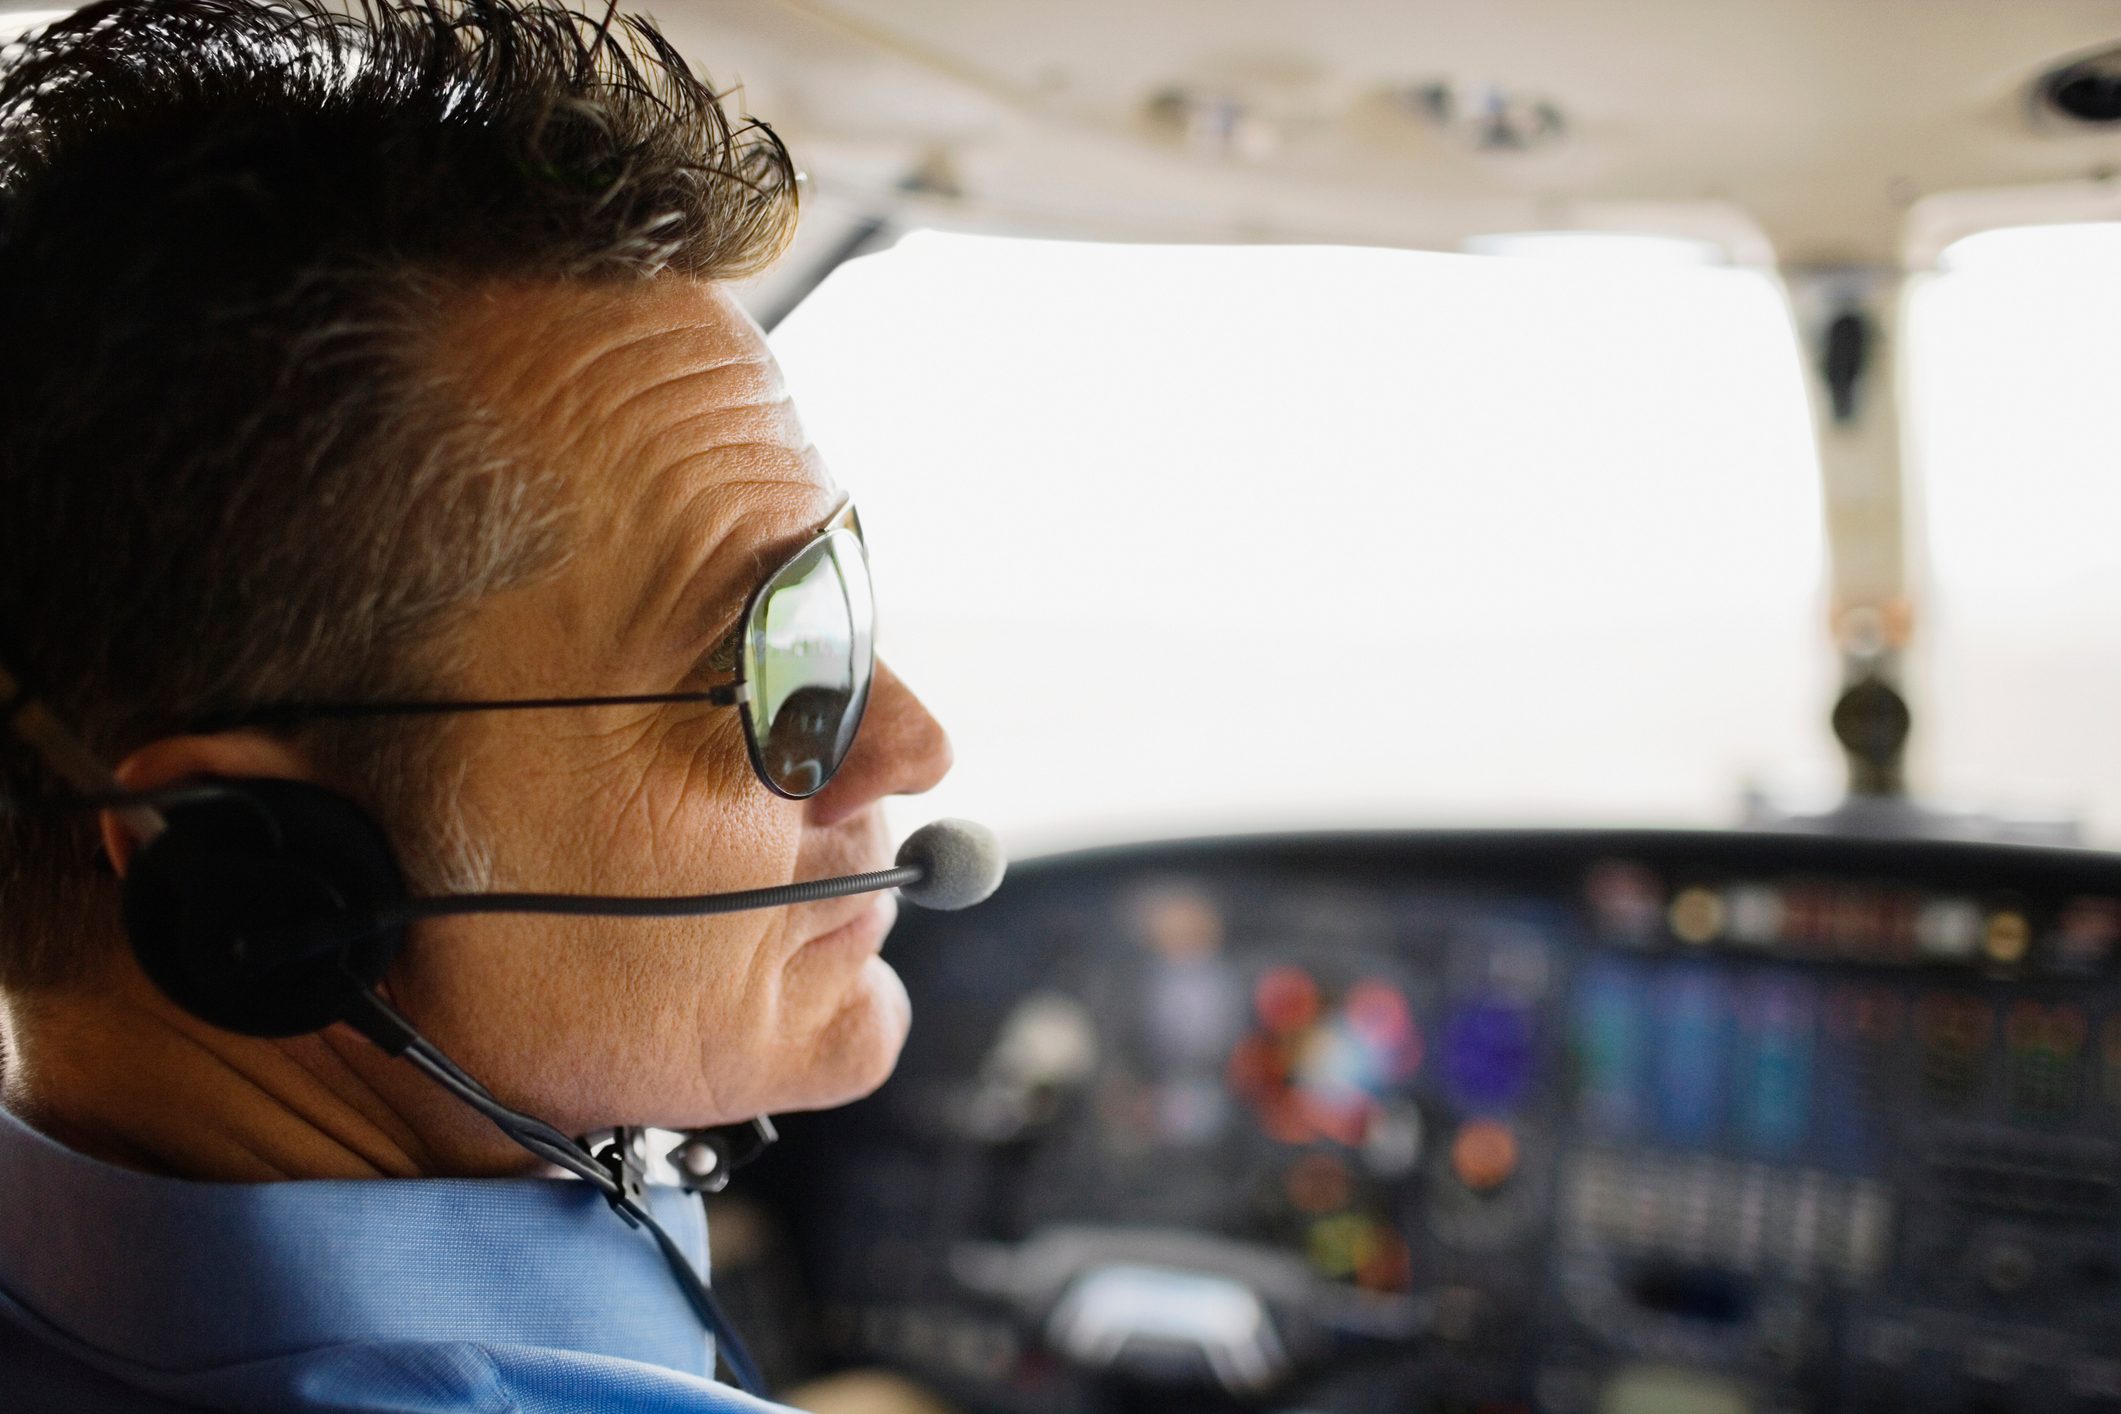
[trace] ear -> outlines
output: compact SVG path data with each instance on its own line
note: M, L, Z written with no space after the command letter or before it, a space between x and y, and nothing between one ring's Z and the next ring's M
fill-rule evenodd
M135 751L118 764L113 773L119 784L128 791L153 791L208 777L231 778L265 777L309 781L317 777L304 755L283 741L251 730L162 738ZM121 823L116 812L104 811L98 816L102 842L115 871L122 878L126 874L139 841Z

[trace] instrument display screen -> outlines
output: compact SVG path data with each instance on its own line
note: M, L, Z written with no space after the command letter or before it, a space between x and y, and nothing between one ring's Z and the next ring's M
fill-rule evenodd
M895 1079L850 1110L791 1122L781 1164L814 1298L845 1338L844 1357L905 1365L986 1408L1252 1407L1279 1394L1304 1408L1652 1409L2121 1408L2121 915L2121 862L2077 851L1740 835L1502 834L1203 842L1035 862L981 910L906 918L890 950L915 1002L915 1033Z

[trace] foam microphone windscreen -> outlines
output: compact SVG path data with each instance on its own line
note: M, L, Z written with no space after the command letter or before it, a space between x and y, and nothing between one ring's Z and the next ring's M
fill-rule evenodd
M908 837L897 854L897 865L921 868L924 877L918 883L900 887L901 896L922 907L945 910L961 909L986 899L1000 886L1006 867L1006 856L995 834L983 825L964 819L941 819L921 827Z

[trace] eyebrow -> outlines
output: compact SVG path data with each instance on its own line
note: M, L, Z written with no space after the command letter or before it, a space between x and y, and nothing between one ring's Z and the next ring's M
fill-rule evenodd
M740 613L731 623L727 631L695 659L695 670L735 673L739 665L744 627L743 617Z
M657 637L667 632L664 624L673 622L688 629L687 644L704 652L702 640L726 619L740 614L749 594L765 571L755 546L743 554L742 517L702 527L713 539L688 536L655 558L648 583L633 605L625 624L628 632L644 629ZM741 558L750 567L747 573L731 568ZM683 579L674 592L667 587L673 577Z
M708 666L710 658L728 646L741 632L743 611L766 576L814 539L848 501L844 491L823 514L784 535L777 535L745 547L746 572L733 585L722 564L735 558L731 545L740 527L733 527L708 551L684 589L679 592L674 607L676 622L694 628L687 640L689 661L693 667ZM648 609L645 603L636 612L637 617Z
M732 633L740 631L743 610L765 569L757 567L758 553L737 554L726 535L704 555L688 581L670 603L671 620L683 635L687 656L697 663L720 649ZM640 612L649 612L649 604L644 603Z

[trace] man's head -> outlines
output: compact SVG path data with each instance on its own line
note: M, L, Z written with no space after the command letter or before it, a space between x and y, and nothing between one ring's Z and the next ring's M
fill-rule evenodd
M81 11L0 71L0 494L0 642L9 658L137 788L208 774L320 779L374 808L418 886L670 893L749 887L879 863L881 795L926 787L948 766L940 729L884 670L862 736L834 784L806 802L775 797L753 777L735 712L670 706L315 725L287 732L186 733L196 715L270 700L603 695L678 691L695 683L761 575L815 530L840 499L798 427L762 338L718 284L770 263L793 224L795 180L783 148L763 126L737 123L648 26L490 0L376 6L348 19L323 1L135 0ZM860 900L716 920L595 924L460 920L420 931L387 986L415 1020L500 1092L565 1124L699 1123L851 1097L887 1074L906 1025L903 993L875 953L888 911ZM19 1017L127 979L105 854L125 868L126 840L32 817L0 840L0 982ZM48 796L54 785L9 747L7 793Z

